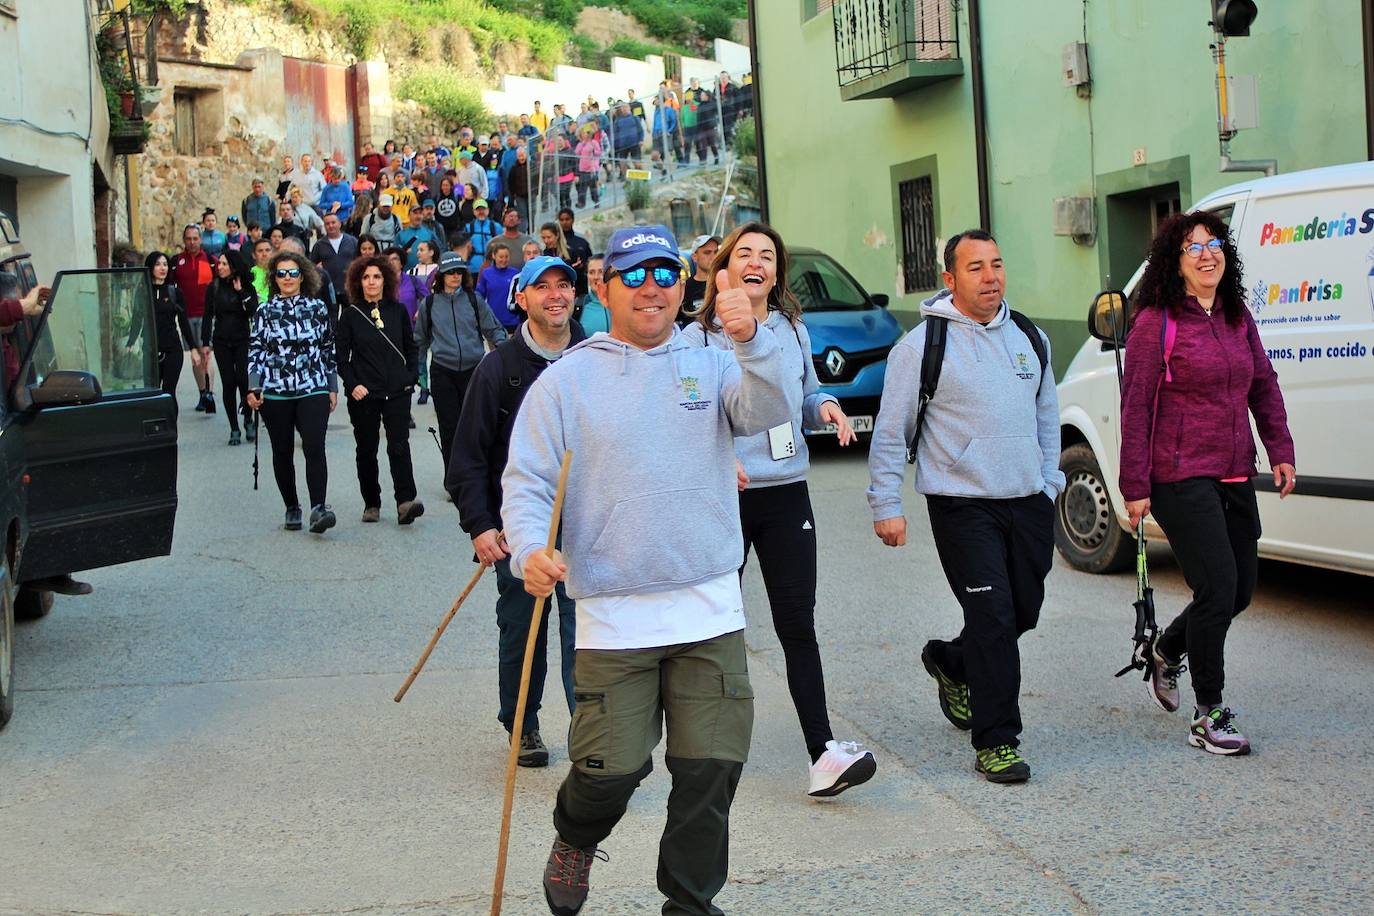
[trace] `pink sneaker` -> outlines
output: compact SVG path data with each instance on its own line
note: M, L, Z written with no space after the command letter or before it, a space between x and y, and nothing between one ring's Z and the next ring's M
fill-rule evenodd
M873 754L865 750L857 742L829 740L826 744L826 751L810 766L810 787L808 793L811 797L831 797L839 794L848 788L859 785L869 780L876 773L876 760Z
M1163 710L1171 713L1179 710L1181 703L1178 678L1188 669L1180 661L1172 664L1156 650L1152 650L1154 667L1152 674L1147 684L1152 700Z
M1236 727L1234 713L1228 708L1214 708L1209 712L1198 715L1192 722L1188 740L1190 745L1203 749L1212 754L1225 755L1245 755L1250 753L1250 742Z

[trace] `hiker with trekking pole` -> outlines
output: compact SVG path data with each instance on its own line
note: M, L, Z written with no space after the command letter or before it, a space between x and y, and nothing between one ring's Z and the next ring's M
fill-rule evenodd
M1143 545L1143 518L1150 513L1165 533L1193 596L1186 608L1141 655L1152 702L1169 713L1180 709L1179 677L1189 670L1196 701L1189 725L1188 743L1215 755L1249 754L1250 742L1238 727L1236 714L1223 702L1225 641L1232 619L1248 606L1257 580L1257 545L1261 530L1254 481L1257 454L1249 420L1252 414L1270 460L1274 487L1284 499L1295 487L1294 446L1277 377L1249 311L1237 253L1227 225L1214 214L1202 211L1172 216L1162 224L1151 245L1129 328L1122 381L1120 489L1130 521Z
M749 749L754 711L743 634L745 622L738 570L744 558L737 503L734 437L759 433L791 420L776 336L761 331L747 295L722 272L717 279L716 315L735 349L689 347L674 330L683 290L678 244L664 225L616 230L607 243L606 284L612 329L571 348L530 386L513 425L501 508L513 572L535 596L548 596L561 581L576 602L575 709L569 731L570 770L558 793L554 814L556 834L544 873L545 900L554 914L576 914L588 895L590 869L639 784L652 771L652 753L667 726L667 764L673 783L659 855L658 888L677 912L707 913L728 875L728 813ZM562 551L547 550L562 458L574 452L562 515ZM504 871L499 861L493 900L499 909Z
M478 561L496 567L497 587L499 721L509 734L513 728L524 651L531 626L535 600L512 570L507 545L503 537L501 476L507 462L511 432L521 403L536 379L586 336L573 318L576 272L562 259L541 256L525 264L515 282L515 299L528 317L511 336L484 358L472 375L456 430L446 485L458 510L461 528L471 538ZM526 711L517 736L520 746L518 765L525 767L546 767L550 755L541 738L538 718L547 670L548 630L541 622L531 671ZM557 591L563 688L570 713L573 709L574 604L560 582Z
M924 320L894 347L889 357L881 408L870 445L868 494L876 534L886 546L904 546L907 538L901 491L906 463L915 463L914 490L925 495L934 539L946 578L963 611L964 628L953 640L929 640L922 652L922 663L935 682L941 711L956 728L971 731L975 771L993 783L1025 782L1032 772L1019 747L1021 730L1019 637L1036 626L1044 596L1044 581L1052 565L1055 500L1066 484L1059 466L1060 436L1058 403L1047 336L1005 301L1006 273L998 244L988 232L976 229L954 235L944 247L944 289L921 304Z

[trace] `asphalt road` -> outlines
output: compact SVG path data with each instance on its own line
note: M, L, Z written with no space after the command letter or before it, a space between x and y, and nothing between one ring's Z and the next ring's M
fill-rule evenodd
M452 507L444 502L427 406L412 442L428 514L411 528L397 528L389 506L380 525L361 526L350 435L341 411L330 430L331 498L342 524L323 538L285 531L265 452L262 490L251 491L251 447L225 448L225 419L183 412L178 529L173 556L91 573L95 596L59 599L48 618L19 628L16 717L0 738L0 913L485 913L493 870L505 753L496 715L494 581L483 580L402 705L390 699L473 567ZM864 453L827 446L816 454L811 481L822 550L818 623L836 732L874 748L881 768L873 782L825 804L804 797L806 760L757 572L745 577L758 716L753 751L734 809L731 880L716 902L736 914L1016 912L1368 912L1374 905L1369 824L1374 823L1373 705L1374 625L1369 579L1265 562L1255 603L1232 628L1227 692L1256 748L1249 758L1217 759L1185 745L1186 721L1151 707L1139 680L1110 677L1127 658L1133 578L1085 576L1056 561L1040 626L1023 639L1025 750L1036 775L1023 787L993 787L975 776L967 736L945 724L918 656L925 639L955 631L959 614L936 563L923 505L909 503L912 544L895 551L874 539L864 498ZM542 715L554 765L519 774L505 913L544 913L539 877L552 835L550 804L565 767L566 708L551 684ZM660 760L594 870L587 914L649 912L659 904L652 877L668 782ZM1181 608L1186 591L1166 549L1151 555L1161 617ZM664 456L665 474L690 473Z

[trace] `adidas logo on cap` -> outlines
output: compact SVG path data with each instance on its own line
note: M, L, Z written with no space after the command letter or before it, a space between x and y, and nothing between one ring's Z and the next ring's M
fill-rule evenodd
M623 249L628 249L641 244L656 244L666 247L671 247L669 241L661 236L642 233L638 233L623 240L619 246Z

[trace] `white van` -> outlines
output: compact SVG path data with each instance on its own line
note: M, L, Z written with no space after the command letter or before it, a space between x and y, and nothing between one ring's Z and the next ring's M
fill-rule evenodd
M1256 479L1263 529L1258 552L1268 557L1374 576L1374 161L1257 179L1220 190L1200 201L1195 209L1215 212L1229 223L1243 263L1249 305L1280 381L1296 451L1297 489L1280 505L1259 439L1260 472ZM1113 345L1090 338L1079 350L1058 387L1062 430L1062 463L1068 485L1057 506L1056 541L1061 554L1076 568L1101 573L1130 565L1134 547L1117 482L1120 444L1119 401ZM1124 291L1131 297L1144 271L1143 263ZM1155 538L1162 534L1152 521L1147 524Z

